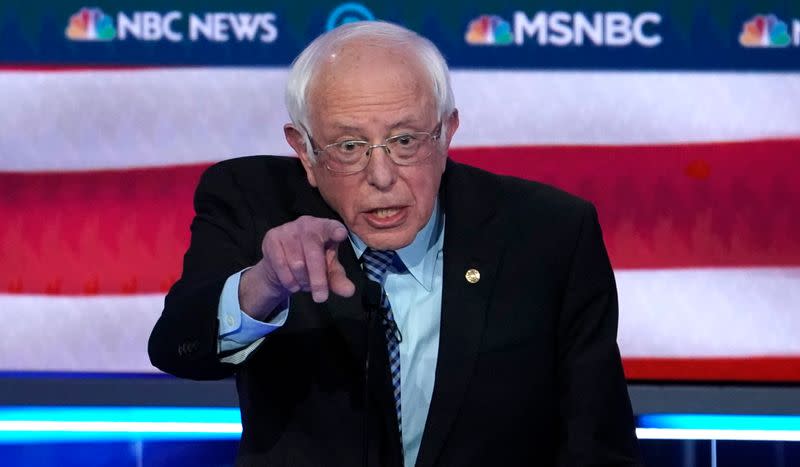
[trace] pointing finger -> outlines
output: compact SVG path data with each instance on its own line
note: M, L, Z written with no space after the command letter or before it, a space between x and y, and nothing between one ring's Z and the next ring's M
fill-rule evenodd
M322 246L314 242L306 241L302 242L305 259L305 263L311 292L313 300L317 303L322 303L328 299L328 281L327 264Z
M339 261L336 249L332 248L326 251L327 267L327 277L330 290L337 295L344 297L351 297L355 292L355 286L352 281L348 278L345 269Z

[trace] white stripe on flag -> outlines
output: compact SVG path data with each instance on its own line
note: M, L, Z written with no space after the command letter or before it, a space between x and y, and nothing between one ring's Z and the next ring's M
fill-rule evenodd
M777 268L739 268L721 269L713 268L616 271L620 303L619 343L624 357L723 357L800 355L800 267Z
M800 355L800 314L796 311L800 300L800 268L709 269L623 270L616 273L620 298L620 325L619 340L624 357L729 357L783 355ZM9 331L0 342L0 370L155 372L146 354L147 338L164 304L161 294L130 296L69 297L0 294L0 318Z
M163 294L153 294L85 297L80 296L10 295L0 294L0 318L6 325L7 334L0 341L0 371L19 371L152 372L157 370L150 365L147 353L147 343L149 334L163 307Z
M0 129L0 171L38 171L136 167L207 162L248 154L290 154L281 129L288 118L282 101L286 74L285 68L202 68L113 71L0 72ZM455 147L560 144L648 144L743 140L800 136L800 73L762 73L470 71L454 70L453 83L462 124L454 140Z

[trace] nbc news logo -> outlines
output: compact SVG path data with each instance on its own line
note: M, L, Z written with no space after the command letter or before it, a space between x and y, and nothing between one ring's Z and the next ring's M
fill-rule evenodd
M162 13L154 11L137 11L130 13L118 12L116 16L116 25L113 17L105 13L99 8L88 8L84 7L70 17L65 32L66 39L77 41L100 41L123 40L160 41L181 42L187 39L192 42L200 40L211 42L253 42L272 43L278 38L278 31L275 14L270 12L211 12L199 13L176 11Z

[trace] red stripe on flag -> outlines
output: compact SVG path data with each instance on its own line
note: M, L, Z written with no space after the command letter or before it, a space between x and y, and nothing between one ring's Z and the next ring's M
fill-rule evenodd
M497 173L527 178L555 185L592 201L597 207L607 246L614 266L618 268L648 268L752 266L800 266L800 138L751 142L645 146L576 146L475 148L452 151L454 159Z
M193 191L206 165L197 166L108 171L25 174L0 174L0 278L0 290L13 293L75 294L128 294L166 291L179 276L182 255L188 245Z
M513 147L452 150L452 158L497 172L545 181L591 200L597 205L612 262L616 268L724 267L800 265L800 169L800 139L762 142L622 147ZM47 173L0 173L0 291L13 293L104 294L162 292L179 276L182 254L188 244L192 194L204 165L111 171Z
M785 357L720 358L623 358L626 379L636 381L650 381L665 380L674 381L733 382L800 382L800 357Z

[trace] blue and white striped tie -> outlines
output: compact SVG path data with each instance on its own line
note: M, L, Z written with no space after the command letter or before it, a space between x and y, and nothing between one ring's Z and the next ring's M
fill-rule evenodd
M385 332L394 397L395 401L399 433L402 441L401 392L400 355L399 344L402 340L402 336L393 316L389 300L383 286L387 271L394 264L397 270L398 263L402 264L394 251L390 250L383 251L367 248L362 256L365 271L367 278L381 285L381 316Z

